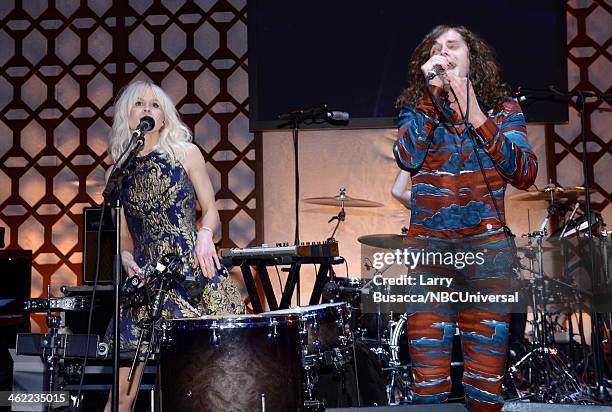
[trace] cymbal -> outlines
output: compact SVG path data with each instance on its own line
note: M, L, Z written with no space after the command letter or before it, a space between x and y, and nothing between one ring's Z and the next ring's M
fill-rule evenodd
M522 252L536 252L538 248L536 241L525 237L516 237L515 242L517 247L517 251ZM560 250L560 247L556 245L551 245L550 243L546 243L542 242L542 250L545 251Z
M568 187L565 188L557 186L548 186L543 189L537 191L523 192L517 193L509 197L510 200L526 201L530 201L551 200L551 194L553 198L558 200L565 199L575 199L584 194L585 190L584 186ZM596 188L590 188L590 192L597 192Z
M406 246L405 240L407 235L399 234L374 234L372 235L365 235L358 238L358 242L363 244L369 246L386 249L400 249Z
M380 207L384 205L378 202L373 201L364 199L359 199L350 197L344 194L339 194L341 195L326 197L316 197L304 199L304 202L311 204L323 205L328 206L340 206L344 205L344 207Z

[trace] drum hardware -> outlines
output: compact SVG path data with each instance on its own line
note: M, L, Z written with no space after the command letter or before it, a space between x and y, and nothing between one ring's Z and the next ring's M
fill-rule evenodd
M45 312L49 309L54 312L63 311L69 311L80 312L88 310L91 305L91 298L88 296L75 296L71 297L51 298L31 298L24 301L23 307L25 312Z
M274 339L278 338L279 334L277 329L278 323L278 321L274 320L272 321L271 322L272 329L268 334L268 338L270 339Z
M570 402L577 397L584 397L587 387L576 374L574 370L570 369L555 345L549 333L551 329L546 314L546 308L548 296L546 290L546 281L575 290L571 285L546 275L543 266L543 253L545 248L542 243L544 238L547 234L546 225L551 214L547 214L538 231L528 233L529 244L522 249L529 259L528 273L530 274L529 285L533 310L533 318L530 322L532 326L534 339L531 345L531 349L508 369L510 380L515 389L519 399L530 398L545 402ZM521 389L519 383L524 376L527 383L529 392ZM537 270L534 268L537 260Z
M303 406L306 411L321 411L325 406L319 396L319 375L321 368L328 367L333 369L335 373L342 373L353 358L351 351L352 338L347 335L345 328L351 316L349 304L343 303L331 303L266 312L261 315L265 316L274 315L278 316L285 315L292 315L297 317L298 323L298 335L301 357L301 366L303 374L303 393L304 399Z
M213 322L213 324L211 328L212 333L211 338L211 344L215 345L219 345L221 341L221 339L218 333L217 332L217 327L216 322Z
M156 331L162 330L160 324L163 323L162 310L167 292L171 289L174 282L178 279L180 271L182 267L182 262L179 256L175 254L166 254L157 261L151 274L147 273L143 281L144 285L139 289L134 291L134 295L144 296L145 292L149 296L149 291L155 291L156 293L148 309L149 318L143 321L139 326L141 330L137 345L128 376L128 382L132 381L139 357L141 348L146 338L147 350L144 361L146 365L152 352L156 350L158 344L156 335ZM125 299L129 299L129 294Z
M61 317L57 316L53 316L52 312L56 306L57 300L51 298L51 286L48 285L46 303L39 306L45 306L47 314L46 319L48 330L47 334L34 334L26 333L17 335L16 351L18 355L40 355L45 365L45 390L51 392L57 390L58 368L61 359L65 358L85 356L95 358L98 352L98 343L99 337L95 335L80 335L64 334L60 333L61 323ZM53 411L53 405L49 403L46 407L46 411ZM35 304L39 305L41 301L36 301Z

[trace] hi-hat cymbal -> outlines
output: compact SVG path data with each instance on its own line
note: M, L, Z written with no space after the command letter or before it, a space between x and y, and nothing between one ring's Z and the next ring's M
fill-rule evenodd
M326 197L316 197L304 199L305 203L330 206L358 207L380 207L384 205L381 203L364 199L359 199L350 197L343 194L339 194L341 195Z
M400 249L406 246L405 239L406 241L406 235L400 234L374 234L372 235L365 235L358 238L358 242L359 242L365 245L385 249Z
M575 199L584 194L585 188L582 186L570 187L548 186L543 189L537 191L523 192L517 193L509 197L510 200L527 201L531 201L550 200L551 197L557 200L566 199ZM597 192L596 188L590 188L590 192Z
M536 240L533 240L526 237L516 237L515 242L517 247L517 251L525 253L526 252L537 252L538 246ZM552 245L549 243L542 243L542 250L546 252L557 250L560 250L560 247L556 245Z

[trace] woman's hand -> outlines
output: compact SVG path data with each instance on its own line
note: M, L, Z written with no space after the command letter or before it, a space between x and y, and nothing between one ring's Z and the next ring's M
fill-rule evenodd
M220 264L213 241L213 235L211 230L202 228L198 233L194 252L195 258L199 265L205 277L211 278L216 274L216 269L220 269Z
M121 258L122 264L124 269L130 277L135 275L140 272L141 269L135 261L133 256L131 252L125 251L121 251Z

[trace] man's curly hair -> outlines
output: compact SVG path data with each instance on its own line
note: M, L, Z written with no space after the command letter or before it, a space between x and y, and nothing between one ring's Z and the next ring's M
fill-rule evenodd
M430 52L437 38L447 31L452 29L458 32L467 44L470 59L469 66L469 76L477 96L485 106L491 108L500 106L509 95L509 86L501 80L501 69L497 61L494 49L473 32L463 26L439 25L426 35L414 51L411 57L407 78L409 86L401 92L395 103L398 108L409 105L415 105L423 98L424 88L424 77L420 67L430 58Z

